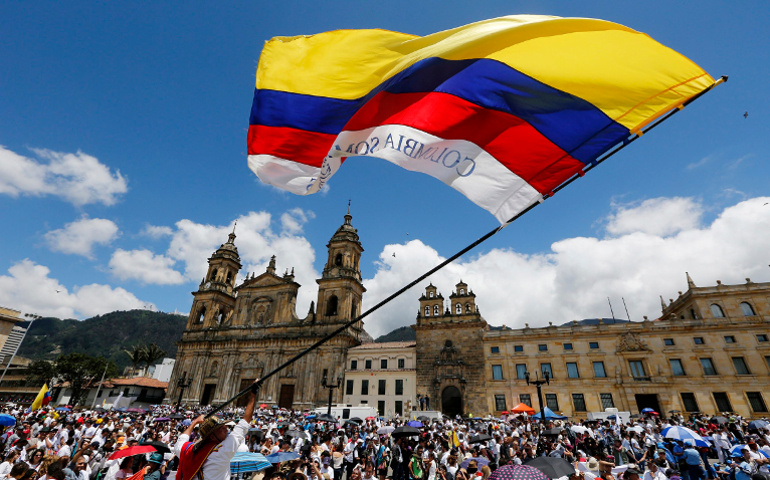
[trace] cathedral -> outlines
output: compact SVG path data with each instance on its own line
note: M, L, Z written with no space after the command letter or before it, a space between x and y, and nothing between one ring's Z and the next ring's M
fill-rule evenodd
M351 224L352 217L348 211L343 222L328 242L328 257L318 284L317 299L303 318L297 315L295 304L300 285L294 281L293 269L281 275L276 272L274 255L265 271L259 275L248 274L242 284L236 285L236 279L242 267L233 232L208 260L208 270L197 291L192 293L194 298L186 327L178 344L177 359L169 385L167 398L172 402L207 405L222 403L251 384L254 380L275 369L328 334L359 315L364 291L360 269L362 248L357 231ZM371 339L358 322L320 347L268 379L258 394L258 402L287 408L304 409L327 403L329 393L321 384L325 376L330 384L343 375L347 350ZM341 400L341 392L335 391L337 395L336 402Z

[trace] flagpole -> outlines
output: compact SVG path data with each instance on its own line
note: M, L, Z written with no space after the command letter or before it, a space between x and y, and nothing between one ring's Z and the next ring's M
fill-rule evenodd
M106 365L105 363L105 368L97 389L91 409L93 410L95 407L101 388L109 365L109 360L105 359Z
M419 283L496 234L504 228L567 186L593 169L598 165L614 155L640 137L651 130L718 85L727 81L728 76L722 76L711 85L659 118L606 153L599 159L591 164L557 187L552 192L542 195L540 200L533 203L501 225L493 229L453 255L426 272L355 318L349 321L305 349L257 380L251 385L247 387L209 412L206 416L210 417L250 391L256 392L264 383L268 379L306 355L327 342Z

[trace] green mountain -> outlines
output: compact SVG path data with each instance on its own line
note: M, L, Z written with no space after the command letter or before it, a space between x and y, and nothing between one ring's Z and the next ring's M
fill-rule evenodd
M168 357L174 358L177 350L176 342L180 339L188 317L180 315L142 310L130 311L118 311L90 318L82 321L47 317L34 321L19 350L18 355L35 360L41 359L52 360L63 354L77 352L95 356L102 356L112 360L117 364L120 370L131 364L128 355L123 351L135 345L156 344L166 352Z
M396 329L388 333L377 338L374 342L381 343L389 342L408 341L416 341L416 333L414 329L410 326L405 326Z

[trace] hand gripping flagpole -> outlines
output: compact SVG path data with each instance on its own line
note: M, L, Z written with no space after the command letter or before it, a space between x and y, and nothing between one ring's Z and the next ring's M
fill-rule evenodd
M217 413L236 400L252 390L255 394L268 379L341 333L427 278L496 234L504 228L576 180L582 177L588 172L666 120L718 85L727 81L728 76L722 76L710 86L679 105L644 128L629 137L582 170L560 185L551 192L543 195L539 201L535 202L514 216L503 224L493 229L453 255L426 272L355 318L336 329L257 380L251 385L242 390L207 414L208 417Z

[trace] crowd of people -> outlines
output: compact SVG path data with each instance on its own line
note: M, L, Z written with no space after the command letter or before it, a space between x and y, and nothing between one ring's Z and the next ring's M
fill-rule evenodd
M403 418L330 419L303 412L253 405L253 397L245 409L231 409L218 416L204 417L205 409L183 409L178 412L172 406L157 406L144 413L92 410L44 409L31 412L5 407L2 416L16 420L0 436L4 462L0 465L0 480L143 480L158 480L174 477L183 480L217 480L230 478L230 462L235 452L253 452L263 454L272 465L258 473L267 480L437 480L486 480L504 465L527 465L540 456L570 468L548 476L565 480L701 480L719 478L723 480L770 480L770 428L764 420L749 422L737 416L716 417L648 414L625 424L619 421L556 420L541 422L525 415L468 419L445 417L432 421ZM666 434L668 427L685 428L697 435L688 439ZM137 447L152 447L135 454Z

